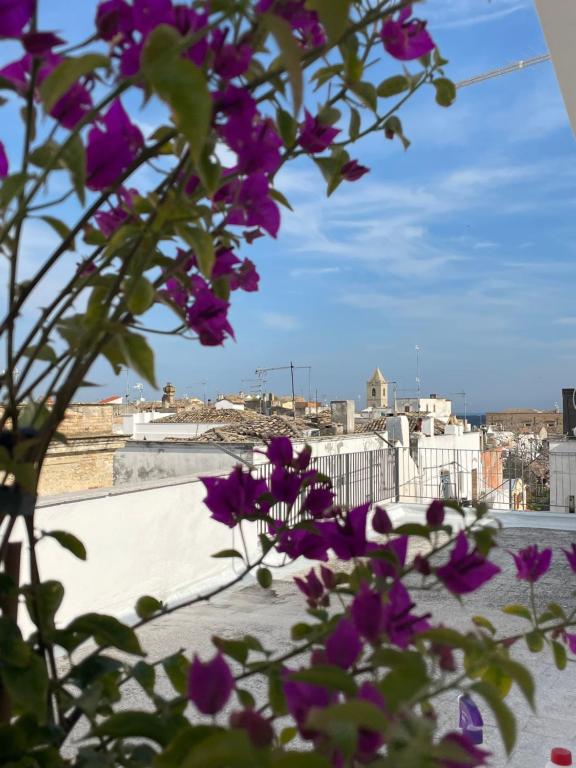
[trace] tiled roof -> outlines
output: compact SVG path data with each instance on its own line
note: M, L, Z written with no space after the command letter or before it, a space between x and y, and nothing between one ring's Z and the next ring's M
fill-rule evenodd
M213 406L203 406L190 408L154 421L155 423L201 423L238 424L251 421L258 415L251 411L236 409L218 409Z
M243 424L213 428L190 440L191 442L214 443L257 443L264 442L274 437L282 435L295 439L301 439L309 428L305 422L299 419L288 418L280 416L257 416L259 417Z
M355 424L355 432L360 433L382 432L386 430L386 418L379 418Z

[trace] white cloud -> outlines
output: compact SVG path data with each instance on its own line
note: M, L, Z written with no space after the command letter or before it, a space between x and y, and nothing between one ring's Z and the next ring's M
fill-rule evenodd
M341 272L340 267L333 266L335 267L311 267L299 268L291 270L290 275L293 278L322 276L330 274L335 274Z
M530 0L499 0L499 2L490 2L490 0L438 0L426 5L421 12L422 17L429 19L432 30L443 28L456 28L476 25L498 20L514 13L528 9L531 5Z
M572 316L568 316L566 317L561 317L556 319L556 324L563 325L572 326L576 326L576 317Z
M261 316L264 326L271 329L283 331L289 331L296 330L302 326L298 317L292 315L274 312L264 312Z
M498 243L491 241L479 241L474 244L473 248L477 250L493 249L498 247Z

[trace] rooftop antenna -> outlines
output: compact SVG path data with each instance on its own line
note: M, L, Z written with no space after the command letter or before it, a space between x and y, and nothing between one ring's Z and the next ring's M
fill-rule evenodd
M420 399L421 389L420 370L419 363L419 359L420 347L417 343L415 346L416 360L416 381L417 395Z
M258 368L255 372L257 376L266 375L269 371L290 370L291 378L292 407L293 411L293 417L296 418L296 413L294 379L294 370L305 369L311 370L311 366L303 365L300 366L296 365L291 361L289 365L285 366L265 368Z

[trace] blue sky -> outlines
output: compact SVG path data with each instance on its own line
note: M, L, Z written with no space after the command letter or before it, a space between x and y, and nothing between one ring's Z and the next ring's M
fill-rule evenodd
M432 90L419 94L402 114L405 132L412 142L408 151L378 135L370 137L354 147L354 154L373 171L355 184L342 185L328 201L319 173L311 161L294 164L280 176L279 185L294 206L294 213L284 213L279 240L260 239L243 252L256 262L262 277L260 293L235 295L231 318L238 338L221 349L203 349L193 342L154 336L159 382L172 381L180 392L203 393L198 382L206 380L208 396L248 388L256 367L285 366L289 361L312 366L311 385L324 398L364 398L364 382L377 365L404 390L415 389L415 345L419 344L422 387L425 392L468 392L469 411L511 407L552 407L560 398L560 388L576 384L575 223L576 150L551 63L460 90L456 105L446 110L435 105ZM546 47L532 3L521 0L432 0L418 9L450 64L446 70L454 81L545 52ZM101 384L101 396L124 392L124 379L116 380L106 363L97 363L90 379ZM26 235L27 258L31 264L41 257L48 234L36 229ZM68 3L49 0L51 26L61 27ZM286 392L290 386L287 372L270 373L268 388ZM297 378L297 389L307 395L308 377L303 371ZM400 70L390 62L390 75ZM95 3L81 0L91 10Z

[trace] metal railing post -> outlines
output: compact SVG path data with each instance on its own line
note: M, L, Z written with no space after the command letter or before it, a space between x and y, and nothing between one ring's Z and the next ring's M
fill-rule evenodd
M395 497L395 501L398 503L400 500L400 447L394 447L394 477Z
M349 454L345 454L344 457L345 486L345 503L346 507L350 507L350 458Z
M371 502L375 502L374 474L374 451L371 451L369 458L369 484L370 494L369 498Z

